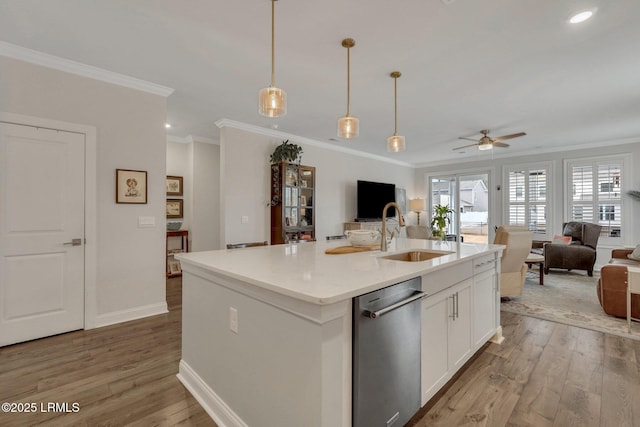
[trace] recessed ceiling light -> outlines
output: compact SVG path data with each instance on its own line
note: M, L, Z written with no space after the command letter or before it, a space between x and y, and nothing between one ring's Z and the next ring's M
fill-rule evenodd
M173 126L169 123L165 123L165 128L166 128L168 129L172 127Z
M586 10L588 11L583 11L576 14L572 16L569 20L570 24L575 24L583 22L589 19L593 16L593 10Z

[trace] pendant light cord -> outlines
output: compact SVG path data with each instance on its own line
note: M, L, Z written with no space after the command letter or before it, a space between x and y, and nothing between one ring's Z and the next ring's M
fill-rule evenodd
M394 77L394 136L398 135L397 134L397 77Z
M347 111L346 116L350 118L350 47L348 47L347 50Z
M274 19L275 11L275 1L277 0L272 0L272 21L271 19L272 27L271 36L272 40L271 51L272 49L271 60L271 87L275 87L275 29L274 31L275 25L275 17Z

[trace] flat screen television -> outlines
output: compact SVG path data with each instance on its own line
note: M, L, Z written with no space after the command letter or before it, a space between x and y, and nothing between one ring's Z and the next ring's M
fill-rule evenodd
M357 180L357 221L372 221L381 220L382 216L382 212L385 205L390 202L395 202L395 185L392 184ZM396 216L396 211L395 207L390 207L387 212L387 218Z

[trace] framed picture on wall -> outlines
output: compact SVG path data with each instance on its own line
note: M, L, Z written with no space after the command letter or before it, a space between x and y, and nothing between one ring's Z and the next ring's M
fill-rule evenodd
M116 203L127 204L147 204L147 171L116 169Z
M179 176L166 176L166 194L172 196L183 196L183 177Z
M167 199L166 204L166 218L183 218L183 199Z

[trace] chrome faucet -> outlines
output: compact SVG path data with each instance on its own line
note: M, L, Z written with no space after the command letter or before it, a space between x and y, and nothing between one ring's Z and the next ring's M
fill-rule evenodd
M397 209L398 213L398 218L399 218L398 222L400 227L405 227L405 221L400 208L398 204L394 202L389 202L384 206L382 214L382 223L381 240L380 251L387 251L386 228L386 219L387 211L389 207L393 206Z

